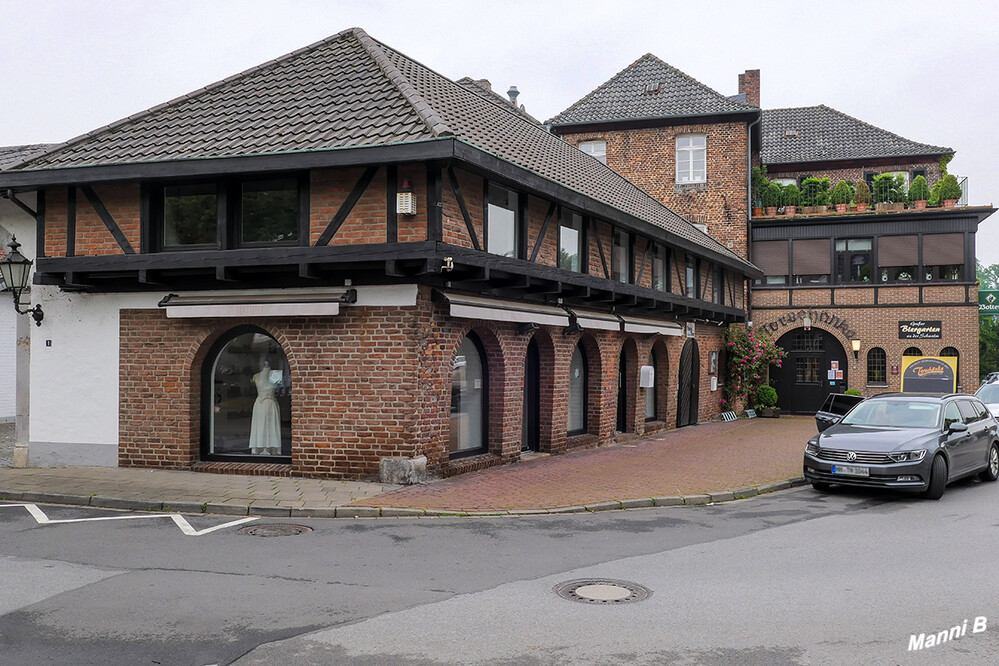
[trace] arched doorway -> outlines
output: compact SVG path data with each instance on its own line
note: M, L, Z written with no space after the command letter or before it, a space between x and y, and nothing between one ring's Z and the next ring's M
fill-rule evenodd
M536 340L532 338L528 345L525 360L524 379L522 438L522 451L540 451L540 352Z
M264 330L254 326L240 326L229 331L217 340L210 349L203 368L202 385L202 423L201 454L203 460L291 463L291 395L292 381L289 364L280 344Z
M469 333L462 342L456 354L452 371L452 387L450 413L449 453L451 459L485 452L488 444L488 377L485 351L479 338L473 333Z
M622 349L619 360L617 380L618 385L617 396L616 430L619 432L627 432L627 361L625 351Z
M677 400L677 428L698 423L699 392L700 388L700 370L698 345L695 339L689 338L684 345L680 358Z
M788 353L780 368L771 365L770 371L778 395L779 405L782 410L791 413L815 413L822 405L829 393L842 393L847 387L848 372L846 351L834 335L821 329L813 327L807 331L802 327L786 333L778 339L777 345Z

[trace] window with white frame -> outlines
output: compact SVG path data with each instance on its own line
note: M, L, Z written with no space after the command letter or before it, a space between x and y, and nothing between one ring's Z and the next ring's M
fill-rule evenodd
M592 140L579 143L579 149L597 159L604 164L606 164L606 142L602 140Z
M676 138L676 183L706 183L706 135L683 135Z

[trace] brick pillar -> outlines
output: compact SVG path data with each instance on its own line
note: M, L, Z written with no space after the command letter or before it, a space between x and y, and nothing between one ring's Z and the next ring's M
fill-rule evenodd
M760 106L760 69L747 70L742 74L738 74L738 92L741 94L745 93L746 97L746 103L756 106Z

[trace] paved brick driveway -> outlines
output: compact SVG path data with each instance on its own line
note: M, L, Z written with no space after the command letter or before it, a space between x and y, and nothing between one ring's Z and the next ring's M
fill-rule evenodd
M817 432L813 417L794 416L777 419L759 419L696 425L624 444L535 459L417 486L403 488L355 503L372 506L464 511L548 509L607 501L678 495L693 495L782 481L800 476L804 443Z

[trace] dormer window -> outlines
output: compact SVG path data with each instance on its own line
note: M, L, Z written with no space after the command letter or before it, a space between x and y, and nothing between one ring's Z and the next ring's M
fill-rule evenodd
M601 163L606 164L606 142L602 140L583 141L578 145L579 149L600 161Z
M677 184L706 183L706 135L681 135L676 138L676 180Z

